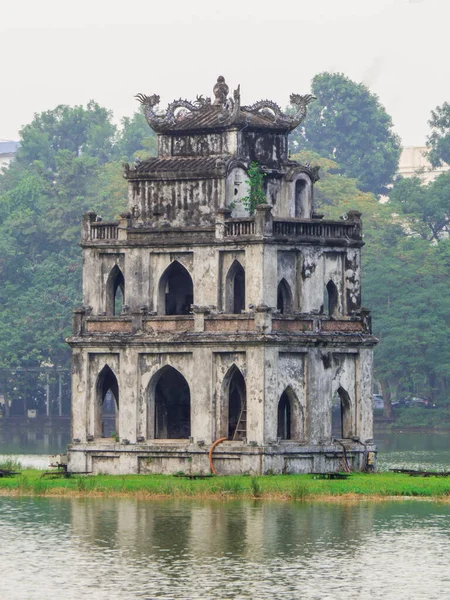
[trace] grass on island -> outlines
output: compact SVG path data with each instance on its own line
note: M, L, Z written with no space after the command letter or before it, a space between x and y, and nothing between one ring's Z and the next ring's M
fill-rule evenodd
M305 501L310 500L331 500L358 497L362 499L405 497L425 498L450 501L450 477L414 477L404 474L382 472L374 474L353 473L345 480L325 480L313 475L221 476L192 480L166 475L73 475L67 478L59 477L42 477L42 471L26 469L21 471L20 475L0 478L0 495L45 496L121 496L145 498L250 499L271 499ZM11 468L18 470L19 464L12 462L8 465L0 465L0 468Z

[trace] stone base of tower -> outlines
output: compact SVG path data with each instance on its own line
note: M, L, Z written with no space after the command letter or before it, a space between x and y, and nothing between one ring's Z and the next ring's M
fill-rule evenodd
M347 466L354 471L361 471L373 465L377 449L374 445L364 445L359 442L345 440L341 442L331 442L324 445L300 445L293 443L284 443L268 446L256 446L234 442L224 442L215 448L212 457L216 475L322 473L341 471ZM209 448L192 443L171 441L164 441L150 445L138 444L134 445L115 443L106 440L99 442L72 444L68 449L69 463L69 473L80 473L120 475L127 474L173 474L177 473L205 475L211 473L209 454Z

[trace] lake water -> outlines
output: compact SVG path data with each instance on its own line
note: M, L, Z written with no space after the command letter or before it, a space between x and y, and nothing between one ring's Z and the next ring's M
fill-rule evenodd
M0 596L2 600L141 599L219 599L386 600L404 598L433 600L450 598L450 506L427 502L361 503L348 505L319 503L239 502L140 501L127 499L88 499L0 498L0 528L2 571Z
M349 504L243 501L214 502L170 501L162 502L104 498L0 498L0 553L1 561L0 600L164 599L247 599L358 600L410 598L416 600L450 599L450 505L425 501L369 502L365 501ZM450 469L450 453L448 435L397 434L376 437L380 449L379 462L380 468L411 467ZM68 439L68 432L47 428L46 432L0 427L0 453L4 455L19 454L24 465L46 468L49 454L63 451Z

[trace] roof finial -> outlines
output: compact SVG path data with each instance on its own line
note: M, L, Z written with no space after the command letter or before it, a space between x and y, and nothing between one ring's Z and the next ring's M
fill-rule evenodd
M229 88L225 81L225 79L222 75L217 78L217 82L214 86L213 91L215 98L213 105L225 105L227 100L227 96L229 91Z

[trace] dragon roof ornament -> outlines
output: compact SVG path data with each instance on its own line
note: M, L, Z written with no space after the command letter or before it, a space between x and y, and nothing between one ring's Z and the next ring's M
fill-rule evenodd
M252 126L258 128L280 129L290 131L299 125L306 116L307 106L315 97L309 94L302 96L292 93L290 97L291 104L297 108L294 115L286 115L276 103L268 100L262 100L250 106L240 106L240 86L235 90L232 99L228 97L229 88L223 76L219 76L213 89L214 101L207 97L198 96L194 102L182 99L176 100L169 104L165 113L160 113L155 110L160 101L160 96L155 94L150 96L140 93L135 96L142 105L144 114L148 123L152 129L158 133L187 130L197 130L245 126Z

